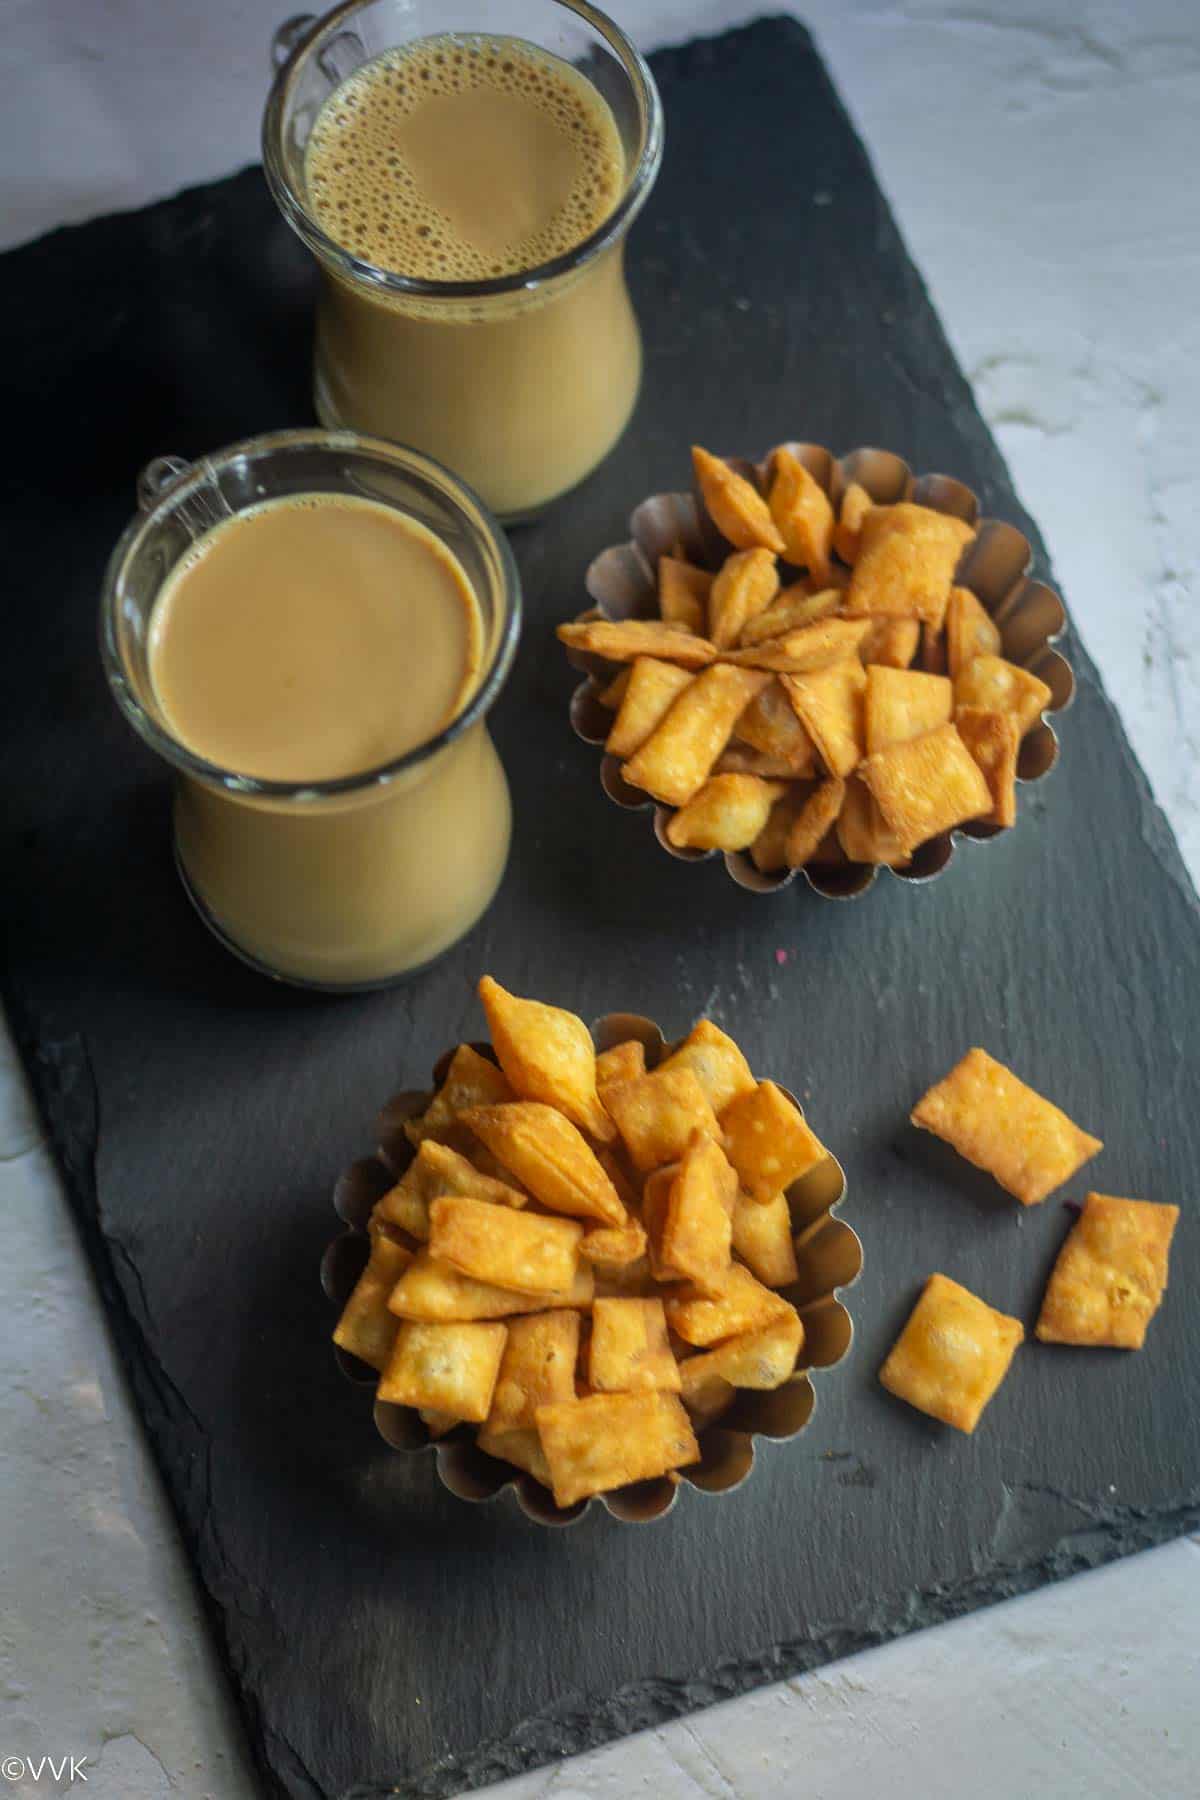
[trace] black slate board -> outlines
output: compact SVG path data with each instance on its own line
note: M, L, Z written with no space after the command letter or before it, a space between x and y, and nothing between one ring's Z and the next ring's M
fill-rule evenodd
M925 890L886 880L852 906L818 901L797 885L774 901L748 898L713 864L684 868L655 849L645 819L612 809L564 714L572 680L548 628L580 605L583 569L647 490L685 484L687 442L754 451L786 436L897 448L919 469L955 472L1037 542L805 31L771 21L653 59L670 126L663 179L633 239L632 276L647 338L647 379L634 428L601 474L516 539L529 620L520 658L494 722L518 802L513 861L496 907L466 943L409 987L366 1000L323 1001L272 988L222 953L190 915L170 865L165 777L115 716L94 653L94 609L102 562L131 509L133 472L153 453L195 453L267 426L306 422L309 273L254 171L155 207L61 233L0 259L10 400L22 446L2 488L10 622L21 652L0 663L8 801L2 899L9 942L6 993L152 1441L205 1588L269 1789L290 1796L440 1795L496 1778L1189 1529L1200 1522L1200 1357L1187 1319L1200 1274L1200 1234L1185 1217L1174 1252L1171 1295L1141 1356L1027 1347L974 1440L944 1431L884 1395L873 1373L926 1272L939 1266L1032 1323L1047 1269L1070 1221L1058 1199L1028 1214L904 1124L912 1098L980 1040L1109 1143L1070 1194L1089 1186L1188 1204L1200 1153L1193 1033L1200 1002L1200 916L1176 849L1077 639L1078 703L1062 724L1063 760L1005 841L961 848L949 874ZM746 1487L718 1501L686 1491L668 1521L639 1530L597 1516L563 1533L534 1529L507 1504L472 1509L439 1489L430 1460L394 1457L374 1438L367 1399L334 1371L316 1266L333 1227L329 1190L392 1089L420 1080L443 1045L481 1030L472 984L481 969L590 1015L635 1006L677 1031L707 1010L737 1033L756 1066L791 1083L848 1169L850 1218L867 1242L852 1359L820 1383L816 1421L795 1445L766 1450Z

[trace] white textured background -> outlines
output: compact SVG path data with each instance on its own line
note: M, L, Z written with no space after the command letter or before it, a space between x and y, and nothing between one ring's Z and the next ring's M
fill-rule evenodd
M1195 0L966 0L816 1L805 9L1024 498L1042 526L1070 605L1198 883L1200 879L1200 464L1195 451L1200 402L1200 7ZM108 1800L246 1800L254 1791L180 1552L112 1356L76 1237L0 1031L0 1207L7 1227L0 1276L0 1568L0 1796L4 1755L88 1755L88 1794ZM502 1800L701 1800L852 1800L886 1791L981 1800L1189 1800L1200 1792L1200 1555L1186 1540L493 1790ZM0 246L223 174L256 158L268 36L289 8L251 0L8 0L0 10ZM762 10L713 0L609 0L644 49L721 28ZM47 1777L6 1785L24 1797L57 1790Z

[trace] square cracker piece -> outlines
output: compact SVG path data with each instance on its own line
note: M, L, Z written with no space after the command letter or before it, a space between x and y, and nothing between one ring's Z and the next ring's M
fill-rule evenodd
M696 1136L685 1151L670 1191L659 1240L659 1258L707 1294L718 1295L723 1291L731 1267L732 1216L738 1189L737 1177L718 1143L710 1137Z
M712 663L717 653L714 645L689 631L684 625L662 620L633 619L613 620L599 618L565 623L556 627L556 634L567 647L613 662L631 662L642 656L656 657L692 669L702 668Z
M761 1283L741 1264L733 1263L724 1290L719 1296L710 1296L690 1285L666 1296L664 1303L668 1323L677 1335L689 1344L706 1347L759 1330L789 1316L795 1309L780 1295Z
M990 813L994 804L988 784L953 724L945 724L920 736L876 752L865 759L858 770L878 804L885 823L891 830L905 853L961 823Z
M787 783L780 781L768 781L755 774L725 772L711 776L693 798L673 814L666 827L666 836L670 844L681 849L734 852L749 848L759 838L774 805L787 792Z
M1048 706L1053 696L1049 685L1031 672L996 655L982 654L974 657L954 678L956 709L968 706L1009 713L1016 718L1020 733L1023 737L1034 725Z
M766 1203L826 1158L827 1151L808 1126L800 1109L771 1081L761 1081L754 1090L741 1094L721 1113L720 1124L726 1136L727 1155L743 1187L752 1198Z
M504 1181L483 1174L466 1158L452 1148L428 1137L420 1145L417 1155L398 1183L377 1202L372 1218L406 1231L421 1242L427 1242L429 1235L429 1204L436 1197L457 1194L468 1195L519 1210L527 1204L528 1196Z
M660 614L664 621L681 624L694 633L702 635L707 616L708 597L713 583L712 573L679 557L663 555L658 559L658 597Z
M560 1294L570 1290L576 1274L583 1227L577 1220L515 1211L469 1197L449 1196L436 1199L430 1205L430 1255L476 1280L527 1294Z
M480 1054L470 1044L460 1044L454 1053L442 1085L423 1114L405 1122L405 1135L415 1147L429 1137L443 1142L461 1139L460 1114L474 1105L500 1103L514 1098L509 1083L496 1064Z
M511 1319L487 1422L488 1431L499 1432L535 1428L536 1406L575 1398L575 1375L580 1337L580 1314L575 1310L559 1309Z
M624 779L667 805L684 806L701 788L733 732L736 719L771 679L768 673L720 663L704 671L681 692L651 735L621 769Z
M1167 1286L1169 1248L1180 1210L1176 1206L1090 1193L1086 1196L1084 1210L1063 1245L1051 1274L1036 1327L1037 1338L1050 1343L1140 1349Z
M867 682L866 670L857 658L848 658L829 667L798 675L784 674L780 678L798 718L810 736L818 754L831 775L844 777L856 767L865 752L864 698Z
M647 1173L679 1159L696 1132L717 1139L721 1136L716 1117L702 1085L690 1067L659 1068L632 1081L612 1084L606 1089L605 1102L637 1171Z
M988 784L993 800L992 812L982 816L983 822L1005 828L1014 826L1016 818L1016 773L1020 740L1019 722L1014 715L968 706L958 706L955 717L955 726Z
M372 1237L369 1260L347 1301L333 1334L335 1344L378 1370L385 1368L393 1347L397 1326L396 1318L387 1310L387 1302L393 1288L412 1259L412 1253L383 1232L375 1232Z
M508 1330L503 1323L406 1321L398 1328L394 1349L378 1385L377 1398L390 1403L428 1409L452 1415L456 1419L482 1423L488 1416Z
M606 753L627 759L636 752L658 726L678 696L694 677L690 671L653 657L639 657L632 665L617 715L605 744Z
M998 1312L968 1290L940 1273L931 1274L912 1314L880 1370L878 1379L887 1390L917 1409L965 1433L972 1434L983 1411L1007 1373L1016 1349L1025 1336L1019 1320Z
M654 1391L632 1394L595 1394L567 1403L538 1407L537 1427L551 1477L554 1499L559 1506L570 1506L578 1500L641 1480L651 1479L699 1460L700 1451L686 1413L675 1394Z
M959 519L907 501L871 510L862 522L859 552L850 583L846 611L851 616L880 614L916 618L940 630L946 613L955 570L965 548L975 537L975 529Z
M923 1096L911 1113L911 1123L940 1137L967 1160L993 1175L999 1184L1025 1205L1040 1203L1104 1146L1101 1140L1078 1128L1062 1111L1034 1091L980 1047L973 1047L953 1070Z
M670 1347L662 1299L655 1297L603 1297L594 1304L588 1366L591 1388L601 1392L680 1391L679 1368Z
M673 1053L658 1066L660 1070L688 1068L695 1074L715 1113L719 1114L740 1093L751 1091L757 1085L747 1060L734 1040L707 1018L702 1018Z
M953 716L954 702L953 686L947 677L875 664L868 667L865 703L865 732L867 753L872 754L894 744L910 740L950 722Z

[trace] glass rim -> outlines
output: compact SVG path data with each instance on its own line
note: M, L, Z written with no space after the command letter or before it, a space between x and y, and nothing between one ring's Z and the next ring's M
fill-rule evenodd
M260 434L195 458L146 510L135 515L117 541L106 567L100 599L100 655L109 687L125 719L149 746L181 772L240 797L310 802L381 788L436 756L485 718L503 686L513 662L522 622L522 597L518 570L505 534L474 490L437 460L413 448L347 430L304 428ZM135 691L118 643L117 624L128 568L146 535L172 510L193 496L212 476L240 459L300 449L363 453L394 468L425 476L460 508L469 526L496 556L505 611L488 667L467 702L439 732L388 761L349 775L326 779L284 780L254 776L226 768L193 751L150 715Z
M650 193L661 162L664 138L663 108L649 65L615 21L588 0L549 0L589 24L616 54L641 101L647 123L646 137L637 164L628 177L620 202L592 233L571 249L531 268L479 281L442 281L403 275L360 258L323 231L288 178L282 155L284 113L289 93L300 69L351 17L375 0L342 0L340 5L318 18L294 46L274 78L264 110L261 141L264 171L268 186L286 221L316 256L333 263L363 283L396 295L430 300L478 300L536 289L591 261L624 236Z

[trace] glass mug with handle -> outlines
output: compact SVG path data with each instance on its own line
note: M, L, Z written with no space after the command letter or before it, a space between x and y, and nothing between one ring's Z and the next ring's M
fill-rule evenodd
M264 115L263 154L266 177L283 215L317 259L320 277L314 372L315 405L320 421L414 444L460 474L505 522L531 516L581 481L610 451L630 418L641 381L641 341L624 274L624 241L656 178L663 146L662 108L648 66L616 25L584 0L348 0L320 21L304 14L282 26L274 44L277 73Z
M176 862L186 890L205 923L228 948L261 972L300 986L342 991L381 986L426 965L468 931L490 904L505 869L511 834L510 791L485 721L512 664L520 627L520 584L506 538L473 494L431 459L395 444L315 429L262 435L194 462L160 457L139 479L140 509L112 553L101 596L100 649L110 688L128 723L175 772L174 831ZM339 584L344 540L357 579L370 564L384 589L404 576L392 559L411 538L418 553L432 552L469 616L469 642L449 714L395 755L333 775L307 764L332 742L357 742L370 706L390 719L405 686L430 682L430 631L400 629L399 661L350 675L343 660L330 682L321 675L323 607L347 614L350 575ZM235 697L223 713L264 744L297 682L300 727L277 737L277 749L312 779L282 778L215 760L216 737L189 729L226 687ZM308 636L298 626L300 580L289 584L275 535L253 544L262 524L290 526L280 512L325 506L348 514L307 581ZM220 551L233 532L259 558L250 579L277 586L260 657L237 653L249 643L245 587L222 593ZM164 681L173 666L162 658L164 610L169 630L189 628L177 644L174 687ZM170 613L207 557L209 586L192 590L190 613ZM314 667L325 735L307 728ZM374 539L355 537L365 507Z

